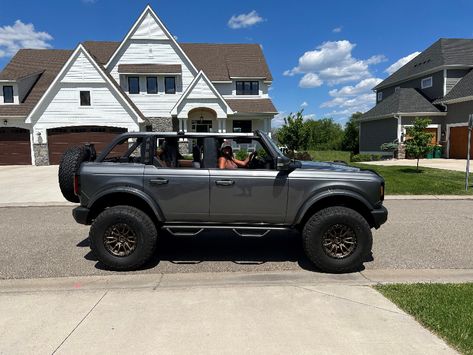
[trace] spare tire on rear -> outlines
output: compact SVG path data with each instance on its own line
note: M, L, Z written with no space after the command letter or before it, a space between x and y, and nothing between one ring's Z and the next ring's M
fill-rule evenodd
M65 199L71 202L79 202L79 198L74 192L74 176L78 170L82 162L90 160L91 156L91 151L88 147L84 146L76 146L66 150L62 157L59 165L58 176L59 183L60 189Z

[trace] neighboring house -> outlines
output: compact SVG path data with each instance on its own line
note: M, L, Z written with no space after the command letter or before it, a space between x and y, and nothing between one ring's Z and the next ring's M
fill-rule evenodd
M383 153L380 148L381 144L396 141L403 142L407 126L411 125L416 117L429 117L432 122L428 129L433 135L433 143L441 144L445 147L444 152L445 157L454 158L466 158L467 152L467 127L469 114L473 114L473 39L440 39L379 84L373 89L376 93L376 106L364 114L360 120L360 153Z
M148 5L121 42L83 42L74 50L46 50L21 49L11 60L0 74L0 164L31 164L38 165L57 164L64 150L71 145L87 142L95 143L98 150L102 149L115 134L126 131L178 131L248 132L257 129L270 132L271 120L277 112L267 92L273 80L260 46L256 44L220 44L178 43Z

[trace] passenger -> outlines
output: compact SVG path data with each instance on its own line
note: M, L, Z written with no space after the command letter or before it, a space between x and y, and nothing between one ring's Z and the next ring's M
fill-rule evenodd
M225 143L221 151L221 156L218 161L218 165L219 169L237 169L238 167L243 168L247 167L252 158L255 153L251 153L245 160L239 160L234 158L232 147L229 144Z
M167 167L166 163L163 159L164 154L164 150L162 146L158 146L157 150L156 148L155 161L159 167Z

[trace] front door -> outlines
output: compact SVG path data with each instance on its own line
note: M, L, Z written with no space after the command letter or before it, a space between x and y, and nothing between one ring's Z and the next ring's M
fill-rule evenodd
M286 216L288 185L287 173L277 171L272 169L264 170L241 169L229 170L210 169L210 220L214 222L227 223L263 223L282 224Z
M157 202L163 213L166 220L175 222L182 221L207 221L209 214L209 171L205 169L181 168L163 168L152 165L146 165L144 175L144 190Z

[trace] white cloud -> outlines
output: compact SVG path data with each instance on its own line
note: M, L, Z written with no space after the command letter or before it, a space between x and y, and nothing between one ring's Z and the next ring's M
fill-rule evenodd
M343 26L339 26L332 29L333 34L334 33L338 33L342 32Z
M368 92L383 80L379 78L368 78L362 80L353 86L345 86L340 89L334 89L329 91L329 95L333 97L342 97L353 96Z
M315 119L316 117L316 115L314 114L306 114L304 115L303 116L303 120Z
M390 75L392 74L410 61L414 58L419 54L422 53L417 51L406 56L401 58L386 69L385 72L386 72Z
M54 38L46 32L37 32L35 29L33 24L25 24L20 20L16 20L13 26L6 25L0 28L0 57L9 56L13 56L20 48L32 48L36 49L51 48L51 43L47 43Z
M299 106L302 108L306 108L309 104L305 101Z
M276 128L281 127L284 123L284 118L288 116L287 115L283 110L276 115L274 117L271 121L271 124L272 128Z
M371 77L369 69L369 65L377 64L387 59L382 55L376 55L364 60L352 57L352 52L356 45L346 40L340 41L333 41L325 42L320 45L314 50L305 52L299 59L298 66L284 72L285 76L292 76L296 74L305 74L300 81L299 86L305 88L317 87L325 83L329 85L334 85L346 82L359 80Z
M250 27L257 24L258 23L265 21L255 10L252 11L246 14L233 15L229 20L228 22L228 26L233 29L237 29Z
M322 86L323 82L317 74L313 73L306 73L302 78L299 83L299 86L303 88L312 88Z

